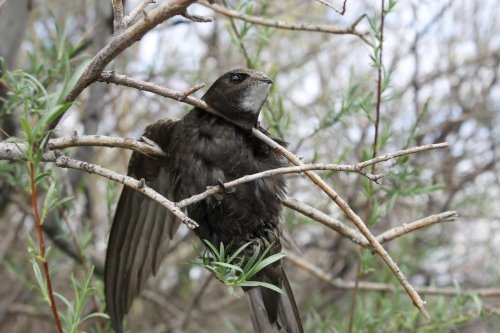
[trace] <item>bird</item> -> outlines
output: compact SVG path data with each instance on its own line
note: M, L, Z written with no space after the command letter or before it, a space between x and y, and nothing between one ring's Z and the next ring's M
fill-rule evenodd
M259 114L268 96L272 80L263 73L252 69L241 68L229 71L218 78L201 98L206 104L217 111L218 116L197 107L193 108L181 120L162 119L146 127L143 136L159 145L165 154L165 158L154 158L133 151L128 166L128 175L138 179L144 179L146 184L170 200L178 201L202 192L211 186L220 186L222 193L186 207L186 214L200 225L193 230L200 240L206 240L217 246L221 243L228 248L237 249L250 241L249 245L242 253L247 260L259 249L269 248L268 256L278 253L282 250L280 241L282 201L286 194L286 182L281 174L241 184L230 189L224 188L223 183L254 173L286 166L286 160L265 143L252 135L252 128L258 128L268 136L268 132L260 127ZM160 265L168 250L169 244L180 224L179 219L157 203L129 187L123 187L112 223L106 254L104 279L107 308L114 330L118 333L123 331L122 323L135 298L142 291L149 276L157 273ZM291 333L303 333L303 327L293 293L280 260L264 268L251 279L272 284L282 289L282 293L260 286L243 288L254 332L259 333L284 332ZM284 141L276 139L281 144L286 145Z

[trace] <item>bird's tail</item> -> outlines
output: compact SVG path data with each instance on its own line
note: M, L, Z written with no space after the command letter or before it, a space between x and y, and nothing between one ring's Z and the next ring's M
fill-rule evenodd
M272 333L276 332L297 333L303 333L303 329L297 306L289 283L283 268L280 267L281 271L281 284L282 294L265 287L256 287L245 289L245 293L250 312L252 322L255 333Z

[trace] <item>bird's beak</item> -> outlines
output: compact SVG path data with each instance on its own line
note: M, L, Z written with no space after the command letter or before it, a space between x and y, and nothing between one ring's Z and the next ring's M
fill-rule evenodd
M261 81L271 84L273 83L272 79L266 76L262 76L264 77L260 78L260 82Z

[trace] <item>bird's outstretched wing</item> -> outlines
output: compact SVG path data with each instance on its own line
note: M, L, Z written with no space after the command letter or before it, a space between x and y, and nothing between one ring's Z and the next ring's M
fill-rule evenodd
M106 256L105 269L105 294L108 312L111 318L114 330L118 333L122 332L122 324L123 318L130 308L134 299L142 290L151 273L156 274L160 264L168 249L169 243L179 225L179 221L162 206L129 187L124 187L119 200L111 229ZM168 159L156 159L134 152L129 163L128 175L138 179L144 178L147 185L166 197L172 199L173 188L169 184L170 180L168 164ZM167 152L171 135L177 122L170 120L163 120L147 127L144 136L158 143L163 150Z

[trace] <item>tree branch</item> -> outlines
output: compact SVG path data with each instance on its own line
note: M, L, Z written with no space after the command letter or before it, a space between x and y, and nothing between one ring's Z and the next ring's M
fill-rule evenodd
M146 7L150 4L152 3L156 3L156 0L143 0L140 4L125 17L123 21L125 27L129 27L137 16L142 12L143 12Z
M430 319L430 316L425 308L425 303L417 293L394 261L373 235L362 220L352 209L343 198L340 197L337 192L316 174L312 171L305 171L306 176L308 177L330 197L344 213L356 226L366 238L369 242L372 248L383 260L397 278L412 300L414 304L424 316L425 318ZM296 156L258 130L254 129L251 131L258 138L267 143L279 153L288 159L292 163L296 165L304 165L304 163Z
M313 265L308 261L294 254L288 252L284 258L300 268L310 273L322 281L338 289L351 290L355 289L355 281L347 281L339 278L335 278L317 266ZM500 289L491 288L469 289L458 289L455 287L440 288L436 287L415 287L416 291L421 294L437 296L449 296L454 297L461 294L470 294L477 295L481 297L500 297ZM365 291L398 292L398 289L393 285L386 283L359 281L358 289Z
M369 34L366 32L362 32L356 29L357 24L360 21L358 20L348 27L342 27L331 25L323 25L300 23L293 23L277 20L273 20L251 15L244 14L217 4L210 4L203 2L201 4L223 15L255 24L287 30L318 32L334 34L349 34L357 36L367 44L373 47L373 43L368 39Z
M342 236L350 240L354 243L365 248L371 248L371 246L364 236L354 229L318 210L310 206L291 197L287 197L283 202L285 206L298 212L312 219L321 223L327 227L337 232ZM456 211L448 211L439 214L431 215L413 222L405 223L401 226L390 229L377 236L376 239L382 244L416 230L433 225L434 224L447 221L452 221L456 219L457 215Z
M97 80L105 67L108 64L117 56L127 48L142 38L145 34L164 21L176 15L182 14L188 6L192 4L196 0L171 0L148 13L148 17L140 20L136 23L129 27L120 34L113 37L108 44L95 55L85 71L78 80L74 87L63 102L73 102L79 96L81 92L93 82ZM49 124L46 130L47 133L55 128L64 114L63 113Z
M94 164L73 159L59 153L57 153L56 166L63 168L68 168L75 169L89 173L98 175L123 184L147 196L151 199L157 202L163 206L182 221L188 228L193 229L199 225L193 220L188 217L172 202L145 184L144 179L138 180L128 176L122 175Z
M377 182L383 175L373 175L369 173L366 173L359 169L354 165L341 165L317 163L315 164L310 164L299 166L295 166L272 169L257 173L241 177L223 184L224 188L229 188L259 179L280 174L301 173L310 170L330 170L352 172L358 173L373 181ZM197 194L178 202L177 205L182 208L205 199L212 195L220 192L222 190L217 186L212 186L204 192Z
M338 9L332 4L325 0L315 0L318 2L332 9L336 12L340 14L340 15L344 15L345 13L346 8L346 4L347 0L344 0L343 2L342 9Z
M128 138L113 137L101 135L86 135L80 136L74 135L69 137L63 137L49 140L48 147L51 150L63 149L63 148L79 146L96 146L115 147L128 149L136 151L148 156L164 157L165 153L161 149L156 143L150 140L148 142L144 142ZM1 157L1 145L0 147L0 159Z
M113 29L114 35L117 35L122 33L125 27L124 22L124 8L122 0L112 0L113 16Z

